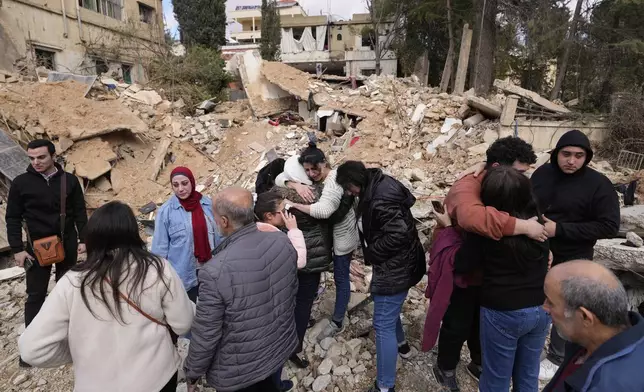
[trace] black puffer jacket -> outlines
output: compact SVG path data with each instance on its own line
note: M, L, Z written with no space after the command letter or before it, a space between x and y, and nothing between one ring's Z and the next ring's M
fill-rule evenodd
M362 219L363 230L362 235L365 262L373 265L373 277L371 285L371 294L388 295L394 295L409 289L418 283L426 272L426 265L424 253L410 208L414 205L416 199L401 183L393 178L382 173L381 169L369 169L369 179L368 184L362 194L358 212Z
M312 217L295 209L289 210L295 217L297 221L298 227L303 233L307 250L307 262L305 267L299 270L299 272L308 273L316 273L328 270L332 262L332 231L331 227L326 220L320 220ZM295 190L283 187L275 187L274 190L276 190L285 198L299 204L310 204L303 200ZM323 184L314 185L314 193L317 201L321 194Z

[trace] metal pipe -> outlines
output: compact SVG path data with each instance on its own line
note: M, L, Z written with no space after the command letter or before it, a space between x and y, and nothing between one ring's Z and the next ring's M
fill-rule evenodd
M77 21L78 21L79 35L81 42L83 41L82 26L82 22L80 13L80 9L79 2L77 1L75 1Z
M63 19L64 35L63 33L64 38L68 38L68 24L66 11L65 4L65 0L61 0L62 15Z

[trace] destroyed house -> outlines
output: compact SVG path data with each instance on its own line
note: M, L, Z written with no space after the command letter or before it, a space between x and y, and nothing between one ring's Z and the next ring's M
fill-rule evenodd
M141 60L151 55L150 48L163 40L163 23L162 0L65 0L57 1L35 0L2 0L0 4L0 48L3 54L0 58L0 69L36 76L36 68L40 76L47 70L85 75L102 74L129 83L147 81Z

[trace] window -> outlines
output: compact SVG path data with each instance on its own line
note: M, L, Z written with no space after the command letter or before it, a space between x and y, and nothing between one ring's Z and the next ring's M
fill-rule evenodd
M97 75L106 74L109 70L109 66L105 60L98 58L93 58L95 65L96 76Z
M302 27L297 27L293 28L293 38L296 40L300 40L304 32L304 28Z
M364 47L371 47L373 51L373 40L372 42L373 34L370 32L367 33L362 35L362 39L361 46Z
M363 76L370 76L375 74L375 69L361 69L360 72Z
M50 70L55 70L55 52L42 49L38 48L35 48L36 66L39 67L44 67Z
M122 11L121 0L78 0L80 6L87 9L100 13L104 15L118 20L122 20Z
M339 41L342 41L343 39L343 38L342 34L337 34L336 38L338 42Z
M145 4L139 2L138 5L139 9L140 21L144 23L153 24L155 23L155 10L151 7Z
M127 64L122 64L122 76L125 83L132 84L132 78L131 76L132 66Z

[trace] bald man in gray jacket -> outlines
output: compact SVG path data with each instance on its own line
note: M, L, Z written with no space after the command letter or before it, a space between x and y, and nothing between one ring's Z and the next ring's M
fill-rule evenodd
M239 188L228 188L214 197L214 213L216 223L225 240L213 251L214 257L199 270L199 295L189 351L185 367L189 390L193 390L198 379L205 375L207 382L219 392L270 392L279 390L272 377L284 364L295 350L297 343L294 316L294 312L297 289L297 255L287 236L280 232L259 232L254 221L252 194L246 190Z

